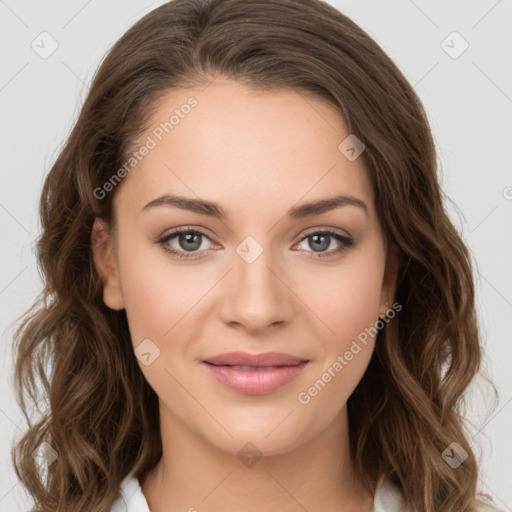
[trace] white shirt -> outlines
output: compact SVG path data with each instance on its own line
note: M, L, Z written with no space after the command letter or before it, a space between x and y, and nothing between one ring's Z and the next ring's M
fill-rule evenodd
M150 512L148 504L143 494L138 481L131 473L124 478L121 484L120 494L112 507L111 512ZM377 485L376 494L374 500L374 507L373 512L400 512L403 504L401 494L398 488L389 481L381 479Z

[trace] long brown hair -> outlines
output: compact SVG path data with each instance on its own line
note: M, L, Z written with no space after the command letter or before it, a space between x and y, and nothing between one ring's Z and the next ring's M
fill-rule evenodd
M321 0L172 0L141 18L111 49L97 71L77 121L45 180L39 205L42 230L38 243L38 262L46 286L15 332L15 387L18 401L28 421L27 430L11 449L17 475L28 490L39 512L90 512L110 510L123 478L132 471L141 480L158 461L162 453L157 396L144 378L134 356L125 312L110 310L102 301L102 283L93 263L90 232L96 216L111 224L114 190L100 198L97 193L128 158L138 137L145 131L158 99L173 88L204 84L220 74L253 87L268 90L287 89L315 95L339 110L349 130L366 145L363 157L375 192L375 205L386 238L400 251L401 262L395 299L404 309L380 331L369 367L348 402L351 453L358 473L372 494L380 476L387 476L401 488L406 503L421 511L474 512L480 502L477 490L478 468L462 412L467 387L480 368L482 354L474 302L472 256L447 215L438 181L435 145L424 108L410 84L376 42L351 20ZM455 470L441 456L454 441L467 452L467 459ZM31 455L46 447L51 458L43 469ZM31 420L27 401L43 405L36 421Z

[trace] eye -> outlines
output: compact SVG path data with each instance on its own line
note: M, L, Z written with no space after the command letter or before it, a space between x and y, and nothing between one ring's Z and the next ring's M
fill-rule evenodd
M163 250L178 258L192 259L200 257L209 248L203 243L207 240L212 241L206 234L198 230L187 227L184 227L175 229L169 233L157 239L156 243L161 246ZM330 230L319 231L311 232L301 239L299 245L307 241L310 251L306 248L306 252L314 252L315 256L305 256L311 259L334 256L356 245L352 239ZM335 248L328 250L333 244Z
M329 257L340 253L356 245L352 239L333 231L325 230L321 231L312 232L303 237L300 243L306 242L306 245L311 248L313 253L316 253L315 256L305 256L313 259L316 258ZM325 250L332 246L333 241L336 247L329 251Z
M160 238L156 241L162 248L164 250L180 258L188 258L188 259L200 257L201 256L192 253L203 252L206 248L203 242L206 240L210 240L208 236L200 231L186 227L184 228L178 228ZM174 244L170 243L172 241L176 242Z

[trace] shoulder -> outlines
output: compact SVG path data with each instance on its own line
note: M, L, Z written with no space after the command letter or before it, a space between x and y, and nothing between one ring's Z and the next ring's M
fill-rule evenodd
M143 494L137 479L131 472L125 477L121 483L119 494L111 509L111 512L150 512L148 504Z

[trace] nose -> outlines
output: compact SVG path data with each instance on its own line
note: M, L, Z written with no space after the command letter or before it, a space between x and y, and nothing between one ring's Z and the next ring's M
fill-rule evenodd
M247 258L242 251L233 253L233 269L226 278L223 285L220 313L223 322L228 325L242 327L247 331L253 333L263 333L279 324L286 324L292 319L294 312L293 299L294 295L287 284L286 270L273 258L270 250L265 249L252 261L251 257Z

